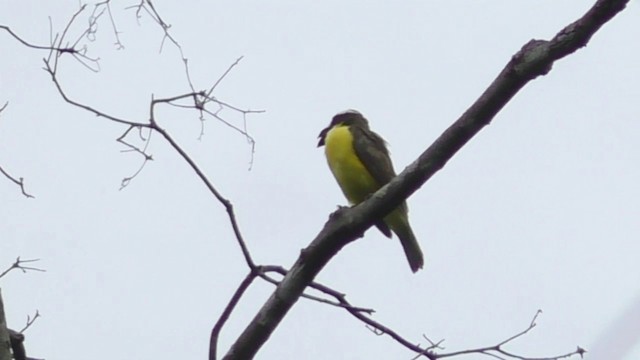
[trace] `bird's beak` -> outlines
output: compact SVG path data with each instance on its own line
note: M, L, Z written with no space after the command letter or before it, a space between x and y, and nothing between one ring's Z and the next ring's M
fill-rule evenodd
M332 127L330 126L323 129L318 136L319 140L317 146L318 147L324 146L325 144L325 139L326 135L330 129Z

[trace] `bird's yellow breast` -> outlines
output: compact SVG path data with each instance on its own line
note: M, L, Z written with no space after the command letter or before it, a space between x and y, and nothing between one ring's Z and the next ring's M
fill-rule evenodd
M341 125L337 125L328 131L325 138L325 154L330 168L345 196L351 204L356 204L363 201L380 187L356 154L353 143L353 135L347 126Z

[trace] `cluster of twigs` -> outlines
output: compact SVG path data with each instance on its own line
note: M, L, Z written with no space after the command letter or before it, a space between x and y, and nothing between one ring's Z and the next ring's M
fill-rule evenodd
M246 130L246 116L261 111L241 109L214 97L214 90L243 57L238 58L209 86L201 90L195 86L189 70L188 61L180 44L171 32L171 26L162 18L151 0L143 0L128 9L134 11L136 17L149 16L163 31L162 47L168 43L178 48L183 64L188 90L181 94L164 98L150 98L148 119L140 120L122 118L75 100L66 93L59 79L59 64L62 58L71 56L92 71L99 71L99 60L89 56L84 40L96 38L97 23L106 14L115 38L116 49L124 48L111 8L112 2L108 0L95 4L89 16L89 26L71 40L70 29L81 15L87 12L87 5L80 6L60 33L52 34L49 46L35 45L21 38L7 26L0 27L24 45L33 49L49 51L44 60L44 70L49 74L60 96L68 103L96 116L125 126L122 135L116 140L128 150L142 156L141 166L133 175L122 179L121 188L126 187L153 157L147 150L152 134L160 134L190 167L211 193L225 208L238 245L249 270L213 327L211 332L209 360L216 360L219 335L234 309L255 279L259 278L276 286L274 293L255 318L268 319L268 324L251 323L226 354L225 359L251 359L294 303L301 297L343 309L362 322L377 335L385 334L416 354L416 358L425 357L431 360L473 354L480 354L499 359L533 360L504 349L505 345L531 331L536 326L539 310L526 329L492 346L445 353L441 347L442 341L432 342L425 335L426 347L410 341L392 329L372 319L373 309L351 305L344 294L328 286L313 281L315 276L338 250L357 237L377 219L396 206L414 192L448 161L457 151L483 127L487 125L499 110L529 81L550 71L553 62L570 54L586 44L592 35L605 23L625 7L628 0L600 0L581 18L563 29L551 41L532 40L516 54L498 77L478 100L436 142L399 176L364 203L353 209L341 210L334 215L311 245L304 251L290 270L274 265L259 265L253 260L240 229L232 203L221 194L188 154L158 122L155 111L159 105L169 105L195 111L201 121L208 115L233 128L248 139L253 149L255 142ZM242 126L233 125L221 116L223 109L241 113L244 121ZM559 359L584 354L585 350L579 347L574 351L561 355L537 359ZM141 147L126 139L132 133L137 133L144 143ZM19 185L25 195L22 180L15 180L0 168L4 174ZM308 294L308 288L317 291L319 295ZM276 280L272 274L284 277Z

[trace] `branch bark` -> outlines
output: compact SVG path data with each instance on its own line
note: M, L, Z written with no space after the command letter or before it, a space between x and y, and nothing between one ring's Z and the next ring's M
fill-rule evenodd
M1 292L0 288L0 360L12 360L11 346L9 334L7 326L6 320Z
M267 340L287 313L300 297L307 286L330 260L346 245L359 237L378 219L382 217L416 191L439 170L474 136L493 119L512 97L530 81L549 72L554 62L584 47L598 29L626 7L628 0L599 0L584 16L563 29L551 40L531 40L516 53L494 81L467 111L446 130L443 134L397 177L366 201L355 207L341 209L334 213L324 227L308 247L304 249L291 269L247 327L230 348L224 359L252 359Z

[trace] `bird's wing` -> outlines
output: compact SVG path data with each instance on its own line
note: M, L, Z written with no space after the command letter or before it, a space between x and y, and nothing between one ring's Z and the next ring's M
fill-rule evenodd
M380 187L386 185L390 180L396 176L385 141L382 137L372 131L363 129L359 127L350 127L354 132L353 136L354 140L354 149L357 156L375 180L379 183ZM408 211L405 201L399 207L404 211ZM387 234L383 229L379 229L384 233Z
M384 140L374 132L365 130L359 127L352 126L354 146L355 153L374 179L382 186L388 183L396 175Z

